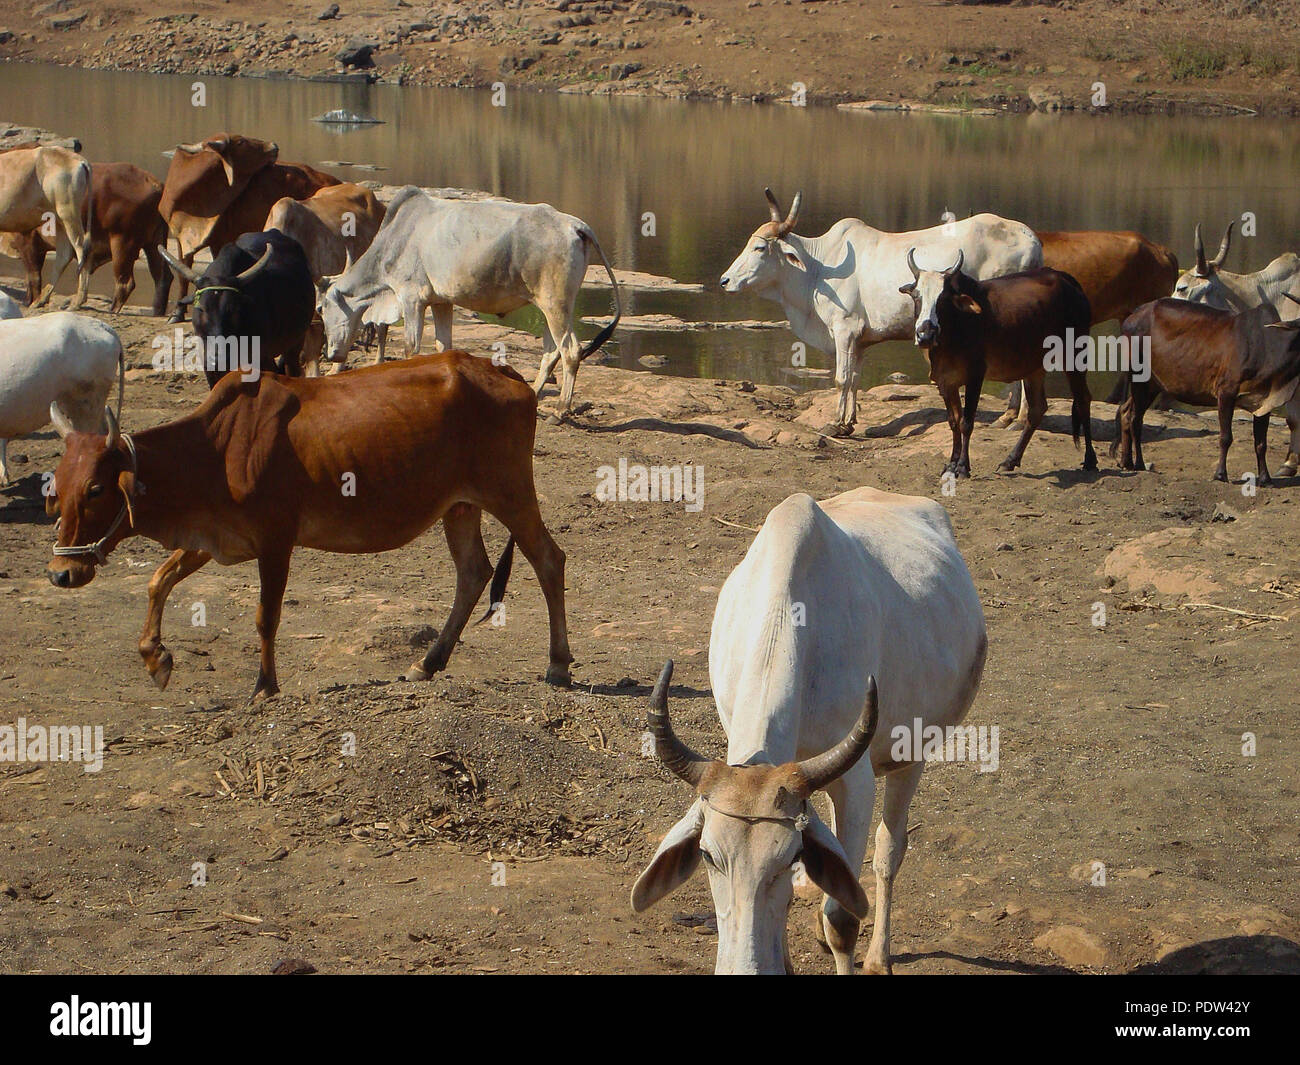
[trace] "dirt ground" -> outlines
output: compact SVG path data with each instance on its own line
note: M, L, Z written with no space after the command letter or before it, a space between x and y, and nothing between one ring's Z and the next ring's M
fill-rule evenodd
M1243 108L1274 114L1295 114L1300 71L1294 43L1300 0L1069 0L1059 3L898 0L549 0L445 2L342 0L337 16L322 20L324 0L293 0L275 6L244 0L92 4L0 0L0 58L110 69L248 76L334 77L345 70L335 57L352 42L376 46L368 73L390 83L486 87L496 81L568 91L789 100L797 81L813 101L885 100L1049 110L1090 108L1097 80L1105 85L1111 111L1230 111Z
M102 725L109 748L98 774L70 764L0 766L0 972L267 972L284 959L303 959L322 972L708 972L717 940L703 874L645 915L632 915L627 893L660 837L688 806L688 790L641 753L648 687L665 659L675 657L674 722L688 743L710 754L725 748L709 692L706 648L716 594L770 508L796 490L824 497L863 483L942 499L982 597L990 634L988 669L969 721L1001 729L1000 770L931 764L911 810L910 847L895 893L896 972L1300 971L1300 773L1288 744L1297 722L1293 671L1300 589L1295 482L1244 496L1239 486L1213 483L1214 427L1194 414L1152 414L1151 473L1122 475L1104 456L1100 474L1082 474L1057 403L1016 476L992 472L1011 440L986 402L973 447L975 476L944 497L938 479L948 435L930 385L875 388L851 441L818 439L833 397L737 382L691 381L586 364L579 377L576 425L555 424L549 388L539 423L536 470L544 517L565 551L575 687L562 691L545 685L546 615L533 572L517 560L503 624L469 628L446 673L423 685L395 681L441 625L453 587L450 559L437 532L380 557L296 553L279 640L280 697L254 707L256 569L206 567L174 592L163 633L177 660L169 689L154 690L135 651L150 572L166 555L150 541L128 540L87 588L57 591L43 576L54 532L40 501L41 474L56 467L61 445L50 431L10 445L16 481L0 498L0 721ZM147 368L157 322L134 309L109 319L129 345L125 428L135 431L188 411L206 393L201 379ZM597 467L618 462L703 466L706 505L597 502ZM502 338L512 362L531 379L538 342L497 326L459 320L456 343L486 353ZM799 972L831 971L812 936L816 897L801 890L791 917L792 956ZM1244 424L1230 462L1235 473L1252 467ZM489 552L503 545L502 528L489 522ZM1097 405L1099 434L1114 409Z

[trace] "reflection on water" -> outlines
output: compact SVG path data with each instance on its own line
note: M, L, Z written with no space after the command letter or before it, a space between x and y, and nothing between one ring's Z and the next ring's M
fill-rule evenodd
M1293 192L1300 145L1286 120L1031 115L996 118L844 113L831 109L590 97L511 91L505 108L492 107L490 92L209 78L207 108L190 106L193 78L62 69L10 63L0 67L5 118L78 136L91 160L126 160L164 175L163 149L226 129L276 140L286 161L346 161L387 167L377 171L331 166L344 179L483 188L522 201L546 201L591 223L614 265L710 285L704 294L625 294L626 313L669 313L692 320L780 318L779 306L748 295L724 295L716 280L767 212L761 189L770 184L786 202L801 187L805 194L799 232L814 235L848 214L887 230L936 225L947 208L962 216L987 209L1043 229L1135 229L1174 248L1184 263L1190 261L1193 226L1202 221L1212 249L1227 221L1253 211L1259 235L1235 241L1228 267L1253 270L1300 243L1300 210ZM786 330L622 334L610 357L630 367L648 353L667 357L666 373L793 383L787 373L793 338ZM906 343L874 347L863 370L864 384L877 383L895 369L924 380L924 363ZM339 107L385 122L344 132L311 119ZM583 294L583 313L608 314L608 294L597 289ZM644 213L654 212L656 236L641 236ZM812 366L830 367L831 358L809 352ZM133 302L149 300L146 277ZM107 291L107 269L97 276L97 290Z

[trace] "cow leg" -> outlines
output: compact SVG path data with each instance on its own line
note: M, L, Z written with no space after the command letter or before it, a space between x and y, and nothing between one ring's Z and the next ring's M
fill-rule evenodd
M1272 483L1266 463L1266 451L1269 414L1265 414L1253 418L1253 439L1257 465L1257 485L1266 486Z
M998 467L998 472L1011 472L1019 466L1028 443L1033 434L1040 424L1047 409L1047 402L1045 388L1045 372L1039 371L1024 381L1029 405L1029 421L1013 449Z
M865 972L869 974L891 974L890 949L892 887L908 846L907 819L909 807L924 770L924 762L915 762L886 775L883 790L882 816L876 835L873 862L877 890L873 930L865 961Z
M119 313L126 304L136 285L134 277L134 266L140 249L133 242L119 234L110 235L110 255L115 284L114 296L110 308L110 313Z
M167 687L173 667L173 656L161 641L161 621L168 596L178 583L210 561L212 556L206 552L180 549L173 552L151 577L148 588L148 607L146 621L138 647L146 667L156 686L161 690Z
M869 758L864 758L847 774L828 785L826 789L832 805L832 829L844 849L850 871L856 876L860 873L866 851L875 792L875 779ZM818 938L823 940L833 957L838 976L854 974L854 953L861 926L861 921L830 896L825 896L818 915Z
M543 316L543 346L538 373L533 386L535 394L539 399L561 356L560 349L555 339L556 335L563 335L563 327L557 332L553 331L544 313Z
M962 434L961 430L962 412L960 389L958 385L946 382L938 386L945 408L953 440L949 461L944 469L944 473L957 473L962 451Z
M962 412L962 435L961 454L956 471L959 476L970 477L970 462L969 449L982 389L982 385L984 377L982 365L974 365L970 370L965 389L964 408Z
M20 244L26 276L27 292L27 304L33 307L41 297L43 267L47 253L45 244L37 246L33 235L29 234L20 239Z
M548 299L538 299L537 304L544 317L546 334L550 337L561 364L562 376L558 406L561 417L570 413L580 361L581 346L571 326L573 303ZM549 364L554 367L554 355Z
M443 517L444 534L456 569L456 591L451 611L435 642L431 645L421 662L412 666L402 679L409 681L427 680L435 673L445 669L469 617L493 574L493 569L485 549L481 533L481 508L462 502L452 506Z
M1084 372L1077 371L1067 375L1072 394L1072 425L1082 429L1085 442L1085 455L1082 468L1087 471L1094 471L1098 469L1097 457L1093 444L1091 430L1091 395ZM1075 441L1077 447L1077 435Z
M306 376L315 377L319 376L321 358L325 343L325 339L323 321L318 313L314 313L305 334L298 358L299 369Z
M7 450L8 438L0 438L0 488L9 484L9 472L7 464Z
M275 659L275 640L281 616L283 597L287 582L292 549L292 544L287 548L274 548L258 557L260 591L256 622L260 640L259 672L251 702L256 702L279 693Z
M189 288L189 283L184 277L178 277L178 290L176 308L167 321L173 324L182 322L185 315L185 308L182 302L187 296ZM187 255L181 255L180 258L186 267L192 269L196 252L192 252Z
M1004 428L1011 426L1016 419L1024 392L1022 383L1018 381L1012 383L1008 392L1006 408L995 422L995 427Z
M835 383L839 391L836 422L822 430L825 435L840 437L851 437L856 421L856 394L862 350L858 344L858 338L842 330L835 333L836 355Z
M73 246L65 231L60 227L55 238L55 257L51 280L46 286L39 297L31 306L37 307L44 307L48 304L65 270L74 257Z
M378 351L375 363L376 365L381 364L385 359L389 324L379 324L377 327L377 345Z
M1288 402L1285 408L1285 416L1290 434L1289 447L1287 457L1280 471L1280 476L1291 477L1295 476L1300 466L1300 395L1293 395L1292 399Z
M567 687L571 683L570 664L574 661L568 642L565 603L565 554L554 541L544 524L537 506L535 492L529 475L527 484L517 486L517 491L510 492L511 485L502 486L502 504L488 507L489 512L506 526L516 543L535 571L547 603L549 623L549 661L546 682Z
M1219 436L1220 444L1219 463L1213 478L1218 481L1226 482L1228 478L1226 462L1229 449L1233 441L1232 426L1232 419L1235 408L1235 396L1223 392L1218 398L1217 404L1220 432Z
M154 294L151 315L164 318L173 280L173 274L152 242L147 242L143 249L154 286Z
M1010 428L1023 430L1028 424L1029 420L1029 400L1028 393L1022 381L1020 392L1020 401L1017 416L1008 427Z
M435 350L440 351L446 351L452 348L452 329L454 306L450 303L433 303L430 307L433 322L435 339Z

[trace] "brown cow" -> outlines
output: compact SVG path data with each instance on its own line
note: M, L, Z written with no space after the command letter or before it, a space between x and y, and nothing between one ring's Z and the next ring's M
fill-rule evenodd
M157 245L166 241L168 229L158 209L163 187L156 177L130 163L91 163L91 218L92 248L90 269L92 273L108 262L112 263L115 287L111 313L119 312L135 289L134 267L143 250L154 284L153 315L164 315L173 277L157 251ZM35 304L42 290L42 273L46 255L56 247L38 229L26 234L14 234L5 243L23 263L27 274L28 303Z
M258 139L223 133L194 144L177 146L166 176L160 210L179 246L179 257L186 267L192 267L196 253L205 246L215 253L244 233L262 231L271 207L281 198L305 199L324 187L339 184L338 179L304 164L278 163L278 145ZM184 299L189 283L181 279L179 297ZM179 321L184 311L179 304L172 320Z
M1081 287L1068 275L1045 267L978 282L961 271L964 255L959 252L955 265L941 271L919 269L912 248L906 257L915 281L899 290L912 297L916 316L915 343L927 351L930 375L944 399L953 436L953 449L945 472L970 476L969 446L983 381L1024 381L1029 400L1029 421L1012 451L997 469L1002 473L1017 469L1029 441L1047 409L1045 382L1047 353L1052 339L1064 345L1067 336L1087 337L1091 323L1089 303ZM1082 428L1086 444L1084 470L1096 470L1097 461L1091 438L1090 399L1085 372L1071 363L1064 368L1073 395L1072 430L1076 446ZM960 390L965 385L964 413Z
M1252 413L1258 484L1271 484L1265 458L1269 413L1290 401L1300 380L1300 320L1281 322L1276 308L1268 302L1239 313L1167 297L1144 305L1123 322L1123 333L1132 351L1135 344L1149 345L1149 358L1139 372L1129 371L1129 395L1121 408L1120 467L1146 470L1142 452L1143 417L1151 402L1164 390L1172 399L1192 405L1217 408L1220 428L1220 457L1213 479L1227 481L1226 459L1232 440L1232 417L1237 406Z
M312 269L314 280L343 273L350 257L353 262L369 247L385 216L385 208L370 190L352 183L340 183L321 189L307 199L283 198L273 204L263 229L278 229L302 245Z
M1138 306L1171 294L1179 276L1179 264L1174 251L1135 232L1089 231L1037 232L1043 248L1043 266L1067 273L1078 281L1089 301L1094 326L1113 319L1123 322ZM1022 388L1013 386L1008 395L1007 409L995 424L1022 428L1027 420L1027 405ZM1107 401L1118 402L1121 397L1116 393Z
M146 535L174 552L150 580L148 614L139 650L157 686L167 686L173 658L160 639L165 598L179 581L213 559L225 566L257 558L261 585L257 624L262 646L254 700L277 693L274 642L294 546L344 553L369 553L401 548L441 519L457 573L455 600L438 638L404 678L419 681L444 668L490 577L492 604L500 602L516 541L536 571L547 602L550 624L549 682L567 684L571 676L564 601L565 556L541 521L532 469L537 404L532 390L514 370L455 350L331 377L308 379L265 375L248 384L228 373L193 413L161 426L124 436L111 420L108 435L69 432L47 509L60 516L59 537L47 575L58 588L85 586L116 545L132 535ZM494 576L479 530L484 509L505 524L511 536Z

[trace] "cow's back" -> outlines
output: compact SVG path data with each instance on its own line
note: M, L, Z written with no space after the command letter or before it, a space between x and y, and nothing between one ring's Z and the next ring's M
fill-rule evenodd
M986 634L978 597L942 507L930 500L859 488L820 503L803 494L792 496L773 509L740 565L730 574L719 598L710 644L710 671L718 706L732 742L728 759L753 756L765 717L774 712L800 720L797 751L765 751L773 759L805 755L827 747L850 726L860 711L868 673L876 676L881 696L881 722L876 743L887 747L888 723L918 717L946 724L961 719L973 698L983 661Z
M1131 231L1039 232L1043 250L1043 265L1069 274L1079 281L1090 301L1094 323L1124 318L1140 305L1167 295L1173 290L1179 274L1177 258L1171 250Z

